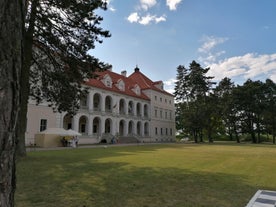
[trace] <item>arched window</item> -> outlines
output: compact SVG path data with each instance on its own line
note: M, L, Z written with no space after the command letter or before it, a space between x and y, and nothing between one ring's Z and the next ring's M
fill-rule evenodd
M119 123L119 134L120 136L124 136L124 135L125 121L123 120L122 119Z
M147 122L145 122L144 127L144 135L147 136L149 135L149 123Z
M134 113L134 105L133 101L129 101L128 106L128 113L129 115L133 115Z
M88 118L85 116L81 116L79 120L79 127L78 131L83 134L87 134L87 127L88 129L87 125L88 121L87 122Z
M112 100L111 96L106 96L105 101L105 111L107 112L111 112L112 110Z
M93 134L98 136L100 133L100 123L101 125L100 118L99 117L95 117L93 120Z
M63 119L63 128L67 130L68 129L72 129L72 116L68 114L66 114Z
M105 133L111 133L112 120L110 119L106 119L105 122Z
M119 106L119 113L121 114L125 114L126 112L125 108L127 107L125 106L126 104L124 99L120 99Z
M95 93L97 94L94 94L93 99L93 107L94 111L100 111L101 110L100 106L101 108L101 95L99 93Z
M140 118L142 114L140 113L142 113L141 110L141 104L139 103L137 103L136 110L138 118L139 116Z
M144 106L144 117L148 118L149 117L148 106L146 103Z

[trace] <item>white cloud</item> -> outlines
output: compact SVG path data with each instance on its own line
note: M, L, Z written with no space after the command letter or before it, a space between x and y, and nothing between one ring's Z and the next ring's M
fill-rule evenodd
M116 10L114 7L110 6L109 5L108 9L113 12L117 11Z
M166 0L166 3L170 10L176 10L178 4L181 3L182 0Z
M164 14L163 16L157 17L155 18L155 22L158 23L162 21L166 21L166 18Z
M166 91L172 94L174 93L174 89L176 80L173 78L170 79L165 81L164 82L164 87Z
M207 75L214 76L214 80L220 80L224 78L224 77L241 79L242 80L250 79L269 78L274 81L276 80L276 54L266 54L260 55L253 53L248 53L244 55L232 57L219 61L216 60L222 55L226 53L224 50L216 51L218 45L223 43L229 39L224 37L205 36L200 40L203 42L202 46L198 50L202 56L198 59L204 63L205 67L211 67Z
M271 75L268 77L274 82L276 82L276 71L273 71Z
M128 17L127 20L132 23L134 22L138 22L140 18L137 12L135 12L131 13Z
M140 0L140 4L141 8L147 11L148 9L156 5L157 1L156 3L156 0Z
M207 53L212 49L219 44L221 44L228 40L228 38L219 37L209 36L204 36L202 39L203 43L204 42L202 46L197 50L202 53Z
M112 0L101 0L107 4L108 11L109 10L113 12L117 11L116 10L111 4Z
M142 19L138 22L143 25L147 25L151 23L152 22L158 23L162 21L166 21L166 18L164 16L156 17L155 15L151 15L149 14L140 18Z
M264 76L271 79L271 80L276 81L276 54L268 54L260 55L252 53L249 53L242 56L238 56L229 58L219 62L209 65L210 69L208 75L215 76L215 80L220 80L225 77L231 78L240 76L245 80L249 78L252 79L259 76Z
M127 19L129 22L134 23L138 23L142 25L147 25L151 23L152 22L158 23L162 21L166 21L166 17L163 15L164 16L157 17L154 15L147 14L146 16L140 16L137 12L133 12L135 13L130 14Z
M155 16L149 15L149 14L140 18L142 19L138 22L143 25L147 25L152 21L154 20Z
M217 62L217 59L227 52L224 51L224 50L219 51L215 50L218 45L221 44L222 44L228 40L228 38L224 37L207 36L203 36L203 38L199 41L204 42L198 50L199 53L201 53L201 55L198 59L206 65L209 65L215 62Z

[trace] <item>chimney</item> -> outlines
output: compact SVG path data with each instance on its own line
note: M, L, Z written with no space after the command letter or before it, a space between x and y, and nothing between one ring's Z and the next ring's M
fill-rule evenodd
M110 66L107 70L111 72L112 72L112 66Z
M126 69L125 71L124 69L122 72L121 70L121 75L125 77L126 77L127 73Z
M134 70L135 72L139 72L140 69L139 69L137 65L136 66Z

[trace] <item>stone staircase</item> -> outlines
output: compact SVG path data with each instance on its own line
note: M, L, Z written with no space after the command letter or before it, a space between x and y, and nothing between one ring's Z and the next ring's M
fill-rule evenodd
M131 136L128 136L124 137L119 137L118 142L119 143L140 143L140 141L137 137Z

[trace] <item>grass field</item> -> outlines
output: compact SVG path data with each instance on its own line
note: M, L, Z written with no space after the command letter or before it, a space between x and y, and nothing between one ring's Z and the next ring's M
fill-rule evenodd
M271 145L201 144L162 144L156 145L131 146L123 147L108 147L73 149L54 151L39 151L29 152L27 157L18 161L17 166L17 176L16 207L149 207L183 207L188 206L195 207L199 206L220 207L244 207L258 189L276 190L276 146Z

